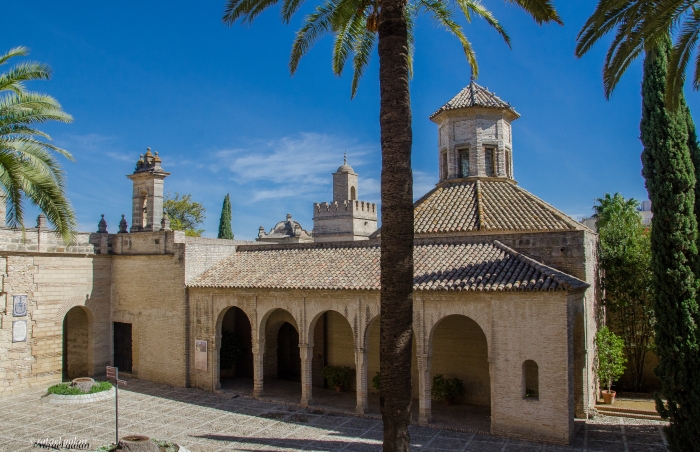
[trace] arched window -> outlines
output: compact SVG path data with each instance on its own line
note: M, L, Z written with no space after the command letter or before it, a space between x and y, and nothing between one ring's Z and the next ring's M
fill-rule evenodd
M357 198L356 193L356 189L353 185L353 187L351 187L350 196L350 200L356 200Z
M522 374L523 398L529 400L538 400L539 394L538 367L537 362L530 360L526 360L522 366Z
M469 149L463 149L459 151L460 159L460 177L468 177L470 174Z

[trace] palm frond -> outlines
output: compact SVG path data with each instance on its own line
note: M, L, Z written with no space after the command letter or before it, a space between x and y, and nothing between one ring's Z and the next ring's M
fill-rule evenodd
M440 0L420 0L424 6L433 16L436 21L443 26L459 40L462 45L468 63L472 71L473 76L478 78L478 65L476 59L475 53L469 41L464 34L460 25L452 19L452 11Z
M278 3L279 0L228 0L225 9L224 14L222 19L225 24L230 26L234 24L237 20L241 19L243 24L248 25L252 24L255 18L266 9Z
M473 12L477 15L482 18L501 35L508 46L511 47L511 43L510 38L506 31L502 27L499 22L491 12L483 6L483 4L478 0L457 0L458 5L467 19L470 20L471 16L471 12Z
M365 28L362 34L356 42L355 53L353 60L353 78L351 86L351 99L355 97L360 80L365 70L369 63L376 39L376 33L368 30ZM411 66L409 58L409 69ZM408 36L411 36L410 31Z
M0 91L5 91L10 90L18 94L24 92L24 82L34 80L48 80L51 75L51 70L49 66L45 64L34 62L24 62L14 66L8 71L0 75Z
M685 75L687 67L692 55L695 51L700 30L700 10L694 8L692 16L685 21L671 53L668 66L667 80L666 101L667 105L676 108L678 104L685 80ZM694 85L696 90L698 86L698 71L696 65Z
M29 51L28 47L20 46L12 48L7 52L0 57L0 65L4 64L10 59L17 56L24 56L28 55Z
M518 5L525 11L530 14L537 24L541 25L544 23L554 22L560 25L563 25L563 21L558 14L552 0L506 0L509 2Z
M366 29L366 22L363 10L360 14L353 13L351 18L347 20L343 28L337 32L332 54L333 73L339 77L342 73L345 64L348 58L354 50L356 46L356 42L362 37L363 33Z
M291 74L294 74L302 57L306 54L320 36L331 31L331 20L336 4L334 0L326 0L323 4L318 6L315 12L311 14L307 17L303 26L297 33L292 48L289 65Z

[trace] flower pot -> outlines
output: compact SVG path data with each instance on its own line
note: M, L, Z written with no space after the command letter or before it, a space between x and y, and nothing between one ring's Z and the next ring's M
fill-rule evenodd
M610 405L614 404L616 393L615 391L611 391L603 390L601 391L604 401L604 403Z
M339 393L344 392L344 385L336 385L335 388L336 392Z

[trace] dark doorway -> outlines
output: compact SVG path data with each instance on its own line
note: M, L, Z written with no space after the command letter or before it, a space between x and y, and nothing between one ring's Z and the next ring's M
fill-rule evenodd
M278 363L278 378L293 381L301 381L301 361L299 345L299 336L297 330L290 323L286 322L279 329L277 341L278 341L277 355Z
M247 378L254 378L251 326L247 316L244 311L237 307L232 307L226 312L222 321L222 335L220 353L220 380L238 377Z
M130 373L132 372L132 324L118 322L114 322L114 367L117 367L119 371Z

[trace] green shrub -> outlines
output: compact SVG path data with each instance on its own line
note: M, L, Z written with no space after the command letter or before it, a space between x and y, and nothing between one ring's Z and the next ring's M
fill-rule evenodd
M330 387L336 387L338 386L349 387L352 380L355 375L355 370L346 366L324 366L323 375Z
M111 383L107 382L96 382L96 384L92 387L90 391L86 393L82 391L77 387L70 386L70 383L63 383L52 386L48 389L48 394L67 395L76 395L91 394L106 391L111 389L112 387Z
M433 379L432 394L437 400L453 401L459 397L463 396L465 392L463 381L457 378L447 379L441 374L436 374Z
M375 376L372 379L372 384L373 388L380 392L381 388L381 376L380 372L376 372Z
M624 341L605 326L603 326L596 334L595 340L597 352L598 376L602 385L611 390L612 383L622 376L626 368L625 364L627 360L624 355Z

